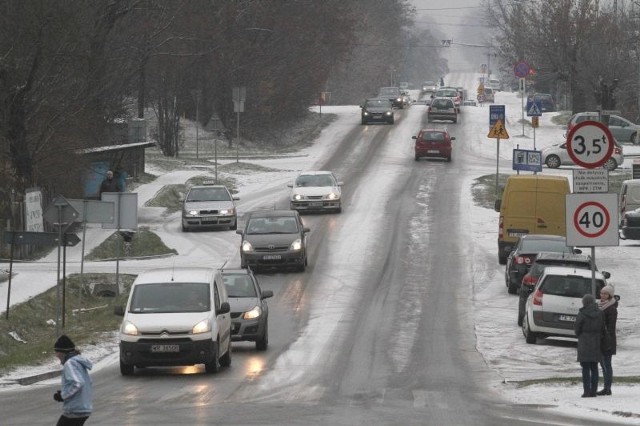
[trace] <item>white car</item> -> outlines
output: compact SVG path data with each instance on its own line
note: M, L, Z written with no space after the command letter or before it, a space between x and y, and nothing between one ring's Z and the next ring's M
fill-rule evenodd
M344 183L337 180L332 171L309 171L300 174L288 187L292 188L290 195L290 209L300 211L334 211L339 213L342 209L341 194L341 187Z
M522 325L522 331L527 343L535 344L538 338L543 338L552 336L569 337L575 338L574 325L579 310L582 306L582 297L586 294L592 294L592 271L588 269L582 269L571 267L547 267L538 281L532 293L526 301L524 318ZM596 299L600 298L600 290L607 284L602 272L595 271Z
M557 144L547 147L542 150L542 161L548 168L557 168L563 165L576 165L568 154L566 141L565 143ZM610 171L614 170L622 164L624 160L623 147L618 142L614 140L615 145L613 154L602 167Z

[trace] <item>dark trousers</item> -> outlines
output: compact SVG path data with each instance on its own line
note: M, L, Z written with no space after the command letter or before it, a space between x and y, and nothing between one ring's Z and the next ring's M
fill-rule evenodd
M598 366L598 362L580 362L582 369L582 376L584 392L586 394L595 394L597 390L599 375Z
M90 416L84 417L72 418L61 415L57 422L56 426L80 426L84 425L84 424L89 417Z
M612 366L612 355L604 355L600 363L603 372L604 384L604 389L609 390L611 389L613 373Z

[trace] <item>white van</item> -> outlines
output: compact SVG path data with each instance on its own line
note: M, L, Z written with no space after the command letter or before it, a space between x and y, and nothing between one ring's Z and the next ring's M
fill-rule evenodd
M114 314L124 316L120 330L120 370L122 375L133 375L135 367L166 366L176 366L204 364L206 373L216 373L221 366L229 366L231 362L231 320L227 292L220 273L215 268L184 267L180 268L159 268L139 274L132 286L126 307L118 306L114 307Z
M640 207L640 179L624 180L621 185L619 199L619 220L623 221L625 212L630 212Z

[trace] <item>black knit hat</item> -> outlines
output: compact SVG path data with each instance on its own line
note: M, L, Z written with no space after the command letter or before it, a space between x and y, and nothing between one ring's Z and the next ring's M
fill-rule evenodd
M68 336L64 335L61 335L56 341L54 345L54 351L58 352L65 353L73 352L75 349L75 345Z

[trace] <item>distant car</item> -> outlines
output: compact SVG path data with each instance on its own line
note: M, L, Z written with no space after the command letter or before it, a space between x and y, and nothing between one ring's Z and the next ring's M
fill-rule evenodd
M609 115L609 124L608 126L614 138L620 142L628 142L634 144L640 144L640 125L632 123L632 122L618 115ZM567 134L576 125L584 121L601 121L598 112L581 112L573 115L570 119L567 125Z
M406 107L410 106L412 104L412 100L408 90L401 90L402 100L403 104L403 108Z
M484 98L484 102L490 103L494 103L495 101L495 92L493 88L485 86L483 94Z
M533 102L538 104L542 112L556 112L556 107L555 102L551 94L540 93L536 93L528 96L527 101L527 111L530 107Z
M241 267L245 268L250 267L255 270L263 268L294 268L299 271L304 271L308 263L307 235L311 230L304 225L298 212L294 210L261 210L247 213L244 228L235 232L242 236L240 247Z
M255 341L256 349L260 351L266 350L268 345L268 321L269 311L266 299L273 296L273 291L261 289L257 279L250 269L223 269L221 273L228 295L228 302L230 306L231 326L231 341Z
M431 93L436 91L438 87L435 81L427 80L422 83L421 90L422 93Z
M240 197L232 195L225 185L208 184L191 187L182 202L182 231L184 232L199 228L218 228L223 227L233 230L237 229L237 214L234 201L238 201Z
M389 99L392 103L393 107L400 108L404 108L404 100L403 96L399 87L383 87L379 89L377 97Z
M640 240L640 208L625 212L620 225L621 238L624 239Z
M343 182L339 181L331 171L308 171L298 175L293 183L288 184L288 187L292 188L290 194L290 208L299 212L308 211L327 211L340 213L342 209L341 190Z
M393 124L395 119L394 115L393 104L388 98L368 98L361 106L361 122L363 126L372 122L379 122Z
M435 91L432 95L432 99L441 98L450 98L454 103L454 105L459 113L459 108L462 103L462 98L456 87L442 87Z
M508 256L505 271L505 283L509 294L516 294L521 285L523 276L527 273L531 265L539 252L545 251L550 252L550 251L564 253L568 254L581 253L581 251L572 246L568 246L564 236L541 234L527 234L518 238L514 248Z
M467 99L463 101L463 106L477 106L477 104L476 100L471 99Z
M433 122L435 120L441 120L450 121L454 123L457 123L458 112L453 100L449 97L444 97L440 98L436 97L433 98L429 107L428 108L428 115L427 119L429 123Z
M526 302L529 296L533 291L539 279L547 267L556 266L562 266L588 270L591 269L591 257L583 254L571 254L560 252L539 252L528 271L522 279L519 291L519 301L517 322L518 326L522 326L524 315ZM602 274L605 279L610 279L610 273L602 270Z
M569 155L566 142L557 144L547 147L542 150L542 161L548 168L557 168L563 165L576 165ZM615 147L612 155L602 167L610 171L614 170L624 162L623 148L615 139L614 141Z
M447 130L439 129L433 129L429 128L421 130L420 131L417 136L412 137L415 141L414 149L415 153L415 160L417 161L421 158L425 157L434 158L443 158L447 161L450 162L452 158L452 142L456 138L451 136Z
M485 87L489 87L493 89L495 91L502 91L503 89L503 87L501 81L498 79L489 79L485 85Z
M527 343L535 344L538 338L542 338L555 336L575 338L574 327L578 311L582 306L582 299L585 294L590 294L595 291L596 300L600 298L600 290L607 284L601 272L595 272L595 289L592 288L592 271L570 267L546 267L535 288L533 294L527 299L522 327L522 331Z

